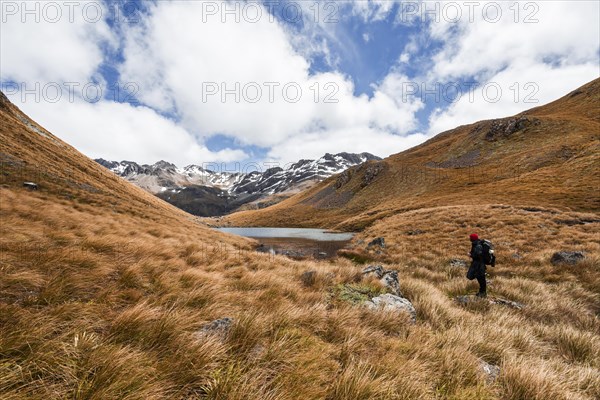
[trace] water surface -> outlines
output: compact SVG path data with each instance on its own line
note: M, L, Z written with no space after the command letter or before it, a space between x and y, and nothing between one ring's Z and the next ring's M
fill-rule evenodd
M318 241L347 241L351 239L353 235L352 233L342 232L332 232L327 230L310 228L285 228L263 227L223 227L217 229L223 232L229 233L252 238L287 238L306 239Z
M262 227L224 227L216 229L223 232L256 239L260 244L258 251L280 254L295 258L305 258L309 257L320 258L330 258L336 256L338 250L343 248L349 243L353 236L353 233L341 232L333 232L321 229L307 228L284 228Z

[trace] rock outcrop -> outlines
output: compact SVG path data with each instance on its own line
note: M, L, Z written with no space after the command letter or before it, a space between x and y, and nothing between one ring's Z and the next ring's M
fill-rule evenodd
M381 248L385 248L385 239L382 237L377 237L368 243L367 248L369 248L377 246Z
M398 271L392 270L387 270L381 265L370 265L362 271L363 275L374 274L387 289L391 292L374 297L364 303L368 308L395 312L408 312L412 322L416 322L416 311L413 305L408 299L404 298L400 288L398 277Z
M532 125L537 125L540 123L538 119L529 118L525 116L521 116L513 118L503 119L493 121L488 131L485 136L485 140L490 141L494 141L503 137L507 137Z
M210 335L225 336L230 329L234 321L233 318L225 317L220 319L215 320L205 325L196 333L198 337L201 337Z
M385 311L386 312L393 312L408 313L412 322L415 323L416 321L416 311L414 307L410 301L405 298L388 293L372 298L371 300L364 303L368 308Z
M383 163L380 162L369 165L364 164L360 166L362 167L366 165L366 167L361 183L361 187L363 188L369 185L379 174L384 168Z
M386 270L380 265L373 266L373 265L364 269L362 273L363 275L367 275L372 273L376 275L380 282L394 294L398 296L403 296L401 291L399 282L398 277L398 271L392 270Z
M573 265L581 261L585 258L585 254L583 252L575 251L560 251L553 254L550 261L554 265L560 265L562 264Z
M490 364L483 360L480 360L480 367L482 371L485 375L486 377L486 381L489 383L493 383L498 377L500 373L500 367L492 364Z

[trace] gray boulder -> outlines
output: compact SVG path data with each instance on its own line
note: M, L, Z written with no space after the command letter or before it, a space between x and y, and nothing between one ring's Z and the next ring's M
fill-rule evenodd
M210 335L225 336L230 329L234 321L233 318L225 317L220 319L215 320L205 325L197 332L197 336L201 337Z
M371 265L364 269L362 273L364 275L372 273L376 275L380 280L381 283L386 287L394 294L403 297L400 287L398 276L398 271L392 270L386 270L380 265Z
M490 364L483 360L480 360L480 367L482 371L485 375L486 377L486 381L489 383L493 383L498 377L500 373L500 367L492 364Z
M413 323L417 322L416 321L416 311L414 307L410 301L402 297L390 294L384 294L373 298L369 301L365 302L365 306L371 309L384 311L387 312L391 312L408 313Z
M362 271L362 274L365 275L370 273L374 273L377 277L381 279L383 276L385 272L385 270L382 265L370 265Z
M564 264L573 265L577 263L585 258L584 252L574 251L573 252L567 251L560 251L553 254L550 261L553 265L557 265Z
M385 248L385 239L382 237L377 237L370 242L368 243L367 248L369 248L377 246L381 248Z
M465 260L457 259L452 259L449 261L449 265L452 267L462 268L466 268L467 267L467 263Z
M310 287L314 285L316 281L316 279L317 271L313 270L309 270L304 272L303 272L300 278L301 281L305 287Z

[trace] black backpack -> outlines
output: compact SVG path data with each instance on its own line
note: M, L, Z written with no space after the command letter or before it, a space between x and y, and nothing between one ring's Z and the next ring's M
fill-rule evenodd
M489 265L493 267L495 266L496 257L495 256L494 247L492 243L488 240L481 240L481 244L483 249L483 260L485 265Z

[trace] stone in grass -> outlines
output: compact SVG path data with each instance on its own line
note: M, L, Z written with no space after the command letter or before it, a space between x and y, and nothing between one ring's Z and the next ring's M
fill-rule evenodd
M317 271L313 270L309 270L304 272L303 272L300 277L301 282L302 282L305 287L310 287L314 285L316 280Z
M462 268L466 268L467 266L467 261L459 259L453 258L455 259L450 259L449 264L451 267Z
M215 320L205 325L197 332L197 336L201 337L210 335L225 336L231 327L234 321L233 318L225 317L220 319Z
M499 298L492 297L488 299L492 304L503 305L514 309L521 310L526 306L524 304L509 300L500 298Z
M416 323L416 311L414 307L410 301L404 298L395 295L389 294L385 294L372 298L371 300L364 303L366 307L376 310L380 310L388 312L393 312L408 313L411 319L412 323Z
M385 239L382 237L377 237L368 243L367 248L371 248L377 246L381 248L385 248Z
M492 364L490 364L483 360L480 360L480 367L486 377L486 381L489 383L493 383L498 377L500 373L500 367Z
M365 275L371 273L375 273L376 276L381 279L383 276L385 272L385 270L382 265L371 265L367 267L361 272Z
M386 287L394 294L398 296L403 297L400 287L398 276L398 271L392 270L385 270L382 265L370 265L362 271L362 274L365 275L373 273L379 278L381 283Z
M585 258L584 252L574 251L573 252L567 251L560 251L553 254L550 261L553 265L557 265L564 264L573 265L577 263Z

